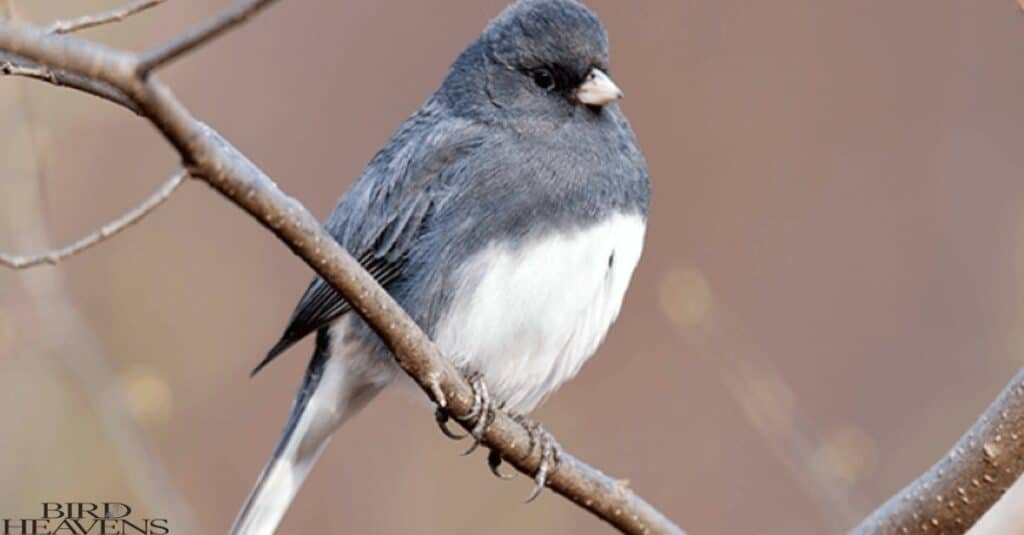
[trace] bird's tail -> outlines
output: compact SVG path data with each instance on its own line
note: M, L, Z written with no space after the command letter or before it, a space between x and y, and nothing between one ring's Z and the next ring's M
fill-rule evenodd
M270 535L274 533L308 474L328 443L334 431L346 420L366 404L379 390L345 370L352 365L343 355L330 356L325 336L318 336L317 347L280 440L230 530L230 535Z

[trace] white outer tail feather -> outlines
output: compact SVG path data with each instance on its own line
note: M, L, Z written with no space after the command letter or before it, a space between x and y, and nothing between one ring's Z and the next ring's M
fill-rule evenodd
M365 405L381 389L346 372L346 359L337 354L327 358L322 375L304 406L293 406L293 412L298 410L298 421L282 438L273 456L263 471L230 530L230 535L272 535L277 529L304 481L338 427Z

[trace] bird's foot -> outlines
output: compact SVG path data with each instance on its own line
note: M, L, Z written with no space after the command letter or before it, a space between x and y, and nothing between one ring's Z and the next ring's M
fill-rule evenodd
M562 455L562 447L557 441L540 423L532 421L521 415L516 415L512 418L522 425L528 432L530 439L528 451L528 457L539 447L541 456L538 469L534 476L535 486L526 503L532 502L540 495L547 483L551 473L559 467Z
M480 445L487 427L494 421L497 411L503 409L503 404L495 403L491 398L489 392L481 374L474 373L466 377L474 393L474 402L469 414L459 419L461 423L474 426L468 435L458 433L450 429L448 424L451 419L446 411L438 406L435 412L436 422L444 435L454 440L460 440L469 436L473 438L473 443L463 455L468 455L474 452ZM514 478L514 474L508 475L501 472L500 467L504 462L497 451L492 450L488 456L488 465L491 471L496 477L506 480Z
M476 450L482 440L487 427L494 421L497 412L501 407L493 401L481 375L475 372L467 377L474 394L473 405L469 413L457 419L464 424L473 426L468 435L462 434L452 430L448 425L451 418L443 408L439 407L435 410L435 419L440 429L444 435L454 440L460 440L469 436L474 439L474 443L465 454L466 456Z
M491 397L481 374L473 372L467 379L474 393L474 403L469 413L461 420L465 423L472 423L473 427L469 434L473 439L473 443L463 455L468 455L474 452L482 442L487 427L494 421L498 407Z

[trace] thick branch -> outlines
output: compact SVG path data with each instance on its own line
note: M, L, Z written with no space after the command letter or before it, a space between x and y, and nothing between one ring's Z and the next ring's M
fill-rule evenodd
M166 63L215 38L245 21L276 0L245 0L214 18L203 23L188 32L153 50L143 55L138 67L138 72L140 76L144 77L153 70Z
M1018 478L1024 470L1024 370L1021 370L982 416L943 459L879 508L850 533L854 535L892 535L947 533L962 533L974 524L1003 494Z
M40 254L28 256L16 256L0 253L0 265L13 269L25 269L46 264L55 265L62 260L79 253L118 234L122 231L138 222L167 200L187 178L187 172L180 171L167 181L155 192L140 204L120 217L104 225L94 232L67 246Z
M138 66L132 57L97 45L65 37L49 36L38 30L0 23L0 50L18 54L40 64L85 75L115 86L137 103L141 111L179 152L192 175L203 179L270 229L313 269L336 288L370 324L395 355L400 366L414 378L430 398L458 419L471 412L473 396L468 384L412 320L374 279L331 237L302 205L286 195L258 168L210 128L195 120L166 87L152 77L142 78L148 70L208 40L270 1L256 2L250 1L168 45ZM623 531L632 534L683 534L682 530L630 490L625 482L614 480L565 453L558 468L549 477L548 486ZM483 443L523 473L532 474L540 467L540 452L530 452L528 430L501 412L486 430Z
M138 0L128 5L98 14L88 15L74 19L55 22L48 28L48 32L60 34L69 33L106 24L120 21L127 17L160 4L166 0Z

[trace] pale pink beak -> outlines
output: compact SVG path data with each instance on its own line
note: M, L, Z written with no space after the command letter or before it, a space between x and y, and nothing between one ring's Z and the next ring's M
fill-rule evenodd
M608 75L598 68L593 68L584 82L577 90L576 95L577 100L582 103L591 106L596 106L601 107L624 97L622 90L616 85Z

